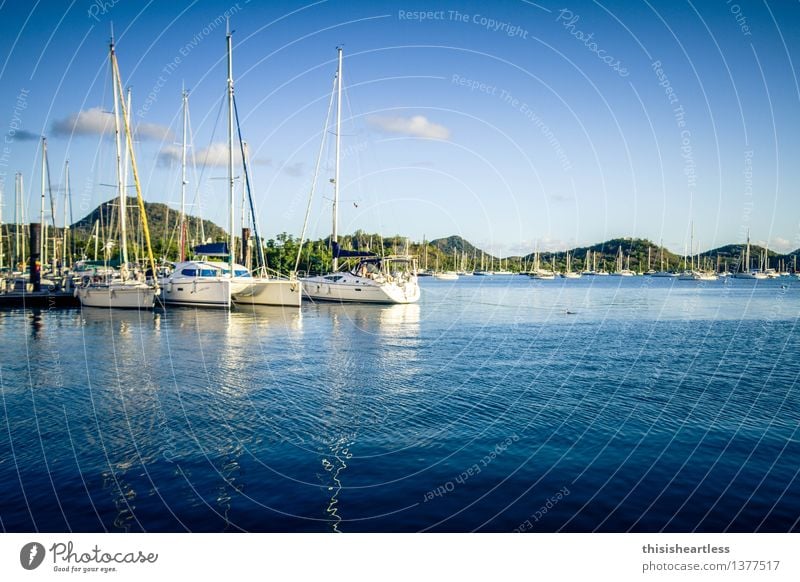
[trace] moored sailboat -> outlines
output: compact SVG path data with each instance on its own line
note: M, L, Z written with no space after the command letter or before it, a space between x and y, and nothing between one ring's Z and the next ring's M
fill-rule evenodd
M372 303L414 303L420 299L420 290L417 278L417 268L416 259L409 255L399 255L379 256L372 252L347 250L341 249L338 240L338 209L340 178L342 86L342 71L343 59L342 48L338 47L336 90L335 173L333 181L334 186L332 244L332 271L327 274L302 279L304 295L309 299L317 301L326 301ZM351 259L350 268L339 270L339 259Z
M85 284L75 289L75 295L84 307L151 309L159 292L158 283L143 281L141 274L130 268L128 260L126 216L126 197L123 185L123 168L121 152L119 105L121 101L122 117L124 121L127 149L132 167L138 203L151 271L155 273L155 264L152 252L146 214L142 197L131 133L130 120L124 100L120 99L122 92L122 84L115 52L113 37L110 44L110 60L113 89L117 174L117 186L120 203L120 237L121 267L119 273L106 277L91 279Z

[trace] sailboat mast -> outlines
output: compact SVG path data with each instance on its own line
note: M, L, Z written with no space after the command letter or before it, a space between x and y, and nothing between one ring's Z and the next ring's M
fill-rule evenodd
M66 268L68 264L67 257L68 241L67 212L69 196L69 163L68 159L65 163L65 184L64 201L63 232L62 264L63 268Z
M46 242L46 229L44 216L45 212L45 195L46 173L46 155L47 147L46 138L42 136L42 154L41 177L41 191L40 214L41 234L39 242L39 247L40 263L45 264Z
M749 228L747 231L747 239L745 257L745 267L742 272L750 272L750 245Z
M146 211L141 191L141 184L139 178L134 148L133 147L133 137L130 125L130 116L124 100L122 103L122 117L124 121L124 126L127 149L130 157L130 162L139 213L150 269L155 275L156 271L155 259L154 260L149 229ZM113 43L112 46L112 75L116 84L117 95L121 95L123 87L117 61L113 52ZM157 295L158 291L158 279L154 278L154 283Z
M119 94L117 84L113 82L113 109L115 129L116 158L117 164L117 185L119 201L121 265L126 266L128 262L126 211L126 204L123 170L121 139L121 132L119 114L119 100L121 97ZM113 36L110 43L110 61L113 65L115 58L115 48Z
M332 239L332 243L338 243L338 212L340 169L341 115L342 91L342 72L343 56L341 47L337 47L338 58L337 75L337 104L336 127L335 162L334 189ZM332 267L332 271L336 272L338 268L338 258L334 252Z
M15 211L15 239L14 270L16 270L19 263L25 261L22 227L22 219L23 213L22 209L23 189L23 178L21 172L16 172L16 188Z
M181 169L181 187L180 220L179 225L180 233L179 238L180 242L178 259L181 262L185 261L186 231L185 204L185 196L187 183L186 170L187 131L188 121L188 92L184 89L182 94L183 116L183 127L182 146Z
M227 47L228 67L227 89L228 99L228 166L229 222L230 237L229 248L229 264L231 277L233 277L234 271L234 255L235 251L234 246L235 240L234 233L235 195L233 167L233 94L234 90L233 86L232 69L232 34L229 28L226 35Z

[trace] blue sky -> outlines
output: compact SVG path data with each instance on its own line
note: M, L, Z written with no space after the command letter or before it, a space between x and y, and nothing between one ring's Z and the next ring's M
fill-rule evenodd
M228 221L223 165L225 125L219 109L225 93L225 12L234 30L234 76L244 138L249 141L261 228L268 236L283 231L299 236L336 65L336 45L345 47L341 231L363 230L429 239L456 234L502 255L592 243L618 236L645 236L680 253L688 242L691 221L701 250L743 240L748 228L753 240L783 251L800 247L798 200L800 93L794 64L800 61L800 9L795 2L686 2L344 2L152 1L0 2L0 117L4 138L0 161L5 219L14 213L14 172L24 175L26 205L39 207L39 135L47 135L53 185L62 187L64 162L69 158L74 211L77 218L114 194L113 144L105 123L112 105L107 56L112 21L123 82L132 88L137 155L146 200L177 204L179 197L180 94L182 86L189 88L195 170L190 170L190 210L225 226ZM332 159L328 152L312 211L311 237L329 235Z

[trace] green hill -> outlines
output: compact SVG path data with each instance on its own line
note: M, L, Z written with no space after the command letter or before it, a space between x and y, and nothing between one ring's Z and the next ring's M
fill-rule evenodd
M152 243L156 255L173 254L177 251L179 213L165 204L145 202L145 208ZM90 213L73 224L78 242L88 242L96 223L101 233L108 233L111 228L115 234L119 229L118 199L113 199L101 204ZM190 244L197 244L205 240L220 241L227 240L227 233L213 222L187 215L187 234ZM138 240L142 237L131 234L139 232L139 214L136 199L130 196L127 200L129 233L130 240ZM108 239L113 237L106 234L103 238Z

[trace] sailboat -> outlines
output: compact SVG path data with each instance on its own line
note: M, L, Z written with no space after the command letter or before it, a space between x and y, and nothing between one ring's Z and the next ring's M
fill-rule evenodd
M664 269L664 254L663 239L660 243L660 247L659 251L660 257L660 267L659 271L652 273L652 277L667 278L673 278L677 276L677 274Z
M630 255L628 255L627 262L627 267L623 269L623 254L621 244L618 248L618 252L616 262L616 271L612 272L611 275L616 276L634 276L635 274L629 267L630 259Z
M152 309L156 295L159 293L158 285L144 282L140 273L133 272L128 262L126 207L127 199L123 182L123 167L121 145L120 113L119 109L121 104L125 130L127 149L132 167L138 202L151 271L155 273L155 263L153 257L147 221L133 146L128 109L122 99L122 84L116 57L113 36L110 43L110 61L112 73L117 175L117 185L120 208L120 243L121 261L120 272L111 276L101 277L97 280L91 279L85 284L76 288L74 293L84 307Z
M739 270L731 276L734 278L741 279L765 279L768 277L759 270L755 270L751 269L750 244L749 228L747 232L747 237L745 250Z
M260 305L287 305L299 307L301 301L300 282L266 277L254 278L245 266L234 263L235 249L234 223L235 205L234 193L235 181L233 166L233 133L234 113L232 59L232 35L229 30L226 35L227 54L228 146L229 236L228 243L209 243L198 245L193 250L201 259L178 262L167 276L160 279L164 292L164 302L178 305L216 307L230 307L232 302ZM185 196L186 139L188 122L188 95L184 90L183 99L182 203L181 218L181 242L185 236L183 201ZM208 259L228 257L228 262ZM257 236L260 252L260 240Z
M571 261L571 255L570 251L566 251L566 264L565 271L563 274L564 278L572 279L576 279L581 278L581 272L572 272Z
M382 303L414 303L420 299L420 290L417 278L417 268L416 259L409 255L399 255L379 256L371 252L343 250L338 243L338 210L340 179L342 80L342 69L343 59L342 48L338 46L338 63L336 77L336 116L335 175L333 181L334 186L332 244L332 271L328 274L302 279L304 295L311 300L324 301ZM350 269L338 270L340 259L354 259L354 263Z
M541 268L540 261L540 255L538 249L538 243L534 255L534 266L533 271L529 273L529 277L533 279L540 280L555 280L555 274L554 270L550 271L545 270Z
M440 280L459 280L459 274L455 270L441 271L439 269L439 258L437 254L436 261L436 269L433 274L433 278ZM454 267L457 262L457 252L454 248Z
M228 170L230 231L228 243L209 243L197 245L193 250L200 258L193 260L183 260L174 265L172 271L161 279L164 302L169 304L205 307L230 307L232 287L234 277L246 277L250 274L244 266L233 264L234 232L233 206L234 200L233 193L234 181L231 144L232 136L232 109L230 102L233 89L232 73L231 44L231 35L229 30L226 37L228 49L228 73L227 88L229 104L228 128L229 148ZM188 95L184 91L183 100L183 130L182 165L182 190L185 186L186 140L188 116ZM228 263L221 261L224 257L229 257ZM215 257L221 260L208 260ZM183 208L181 222L183 224Z
M706 281L717 280L718 278L715 273L705 270L700 270L700 257L699 252L697 258L697 264L695 267L693 232L693 221L691 224L689 265L687 269L687 259L684 255L684 271L678 276L678 280L685 281Z

